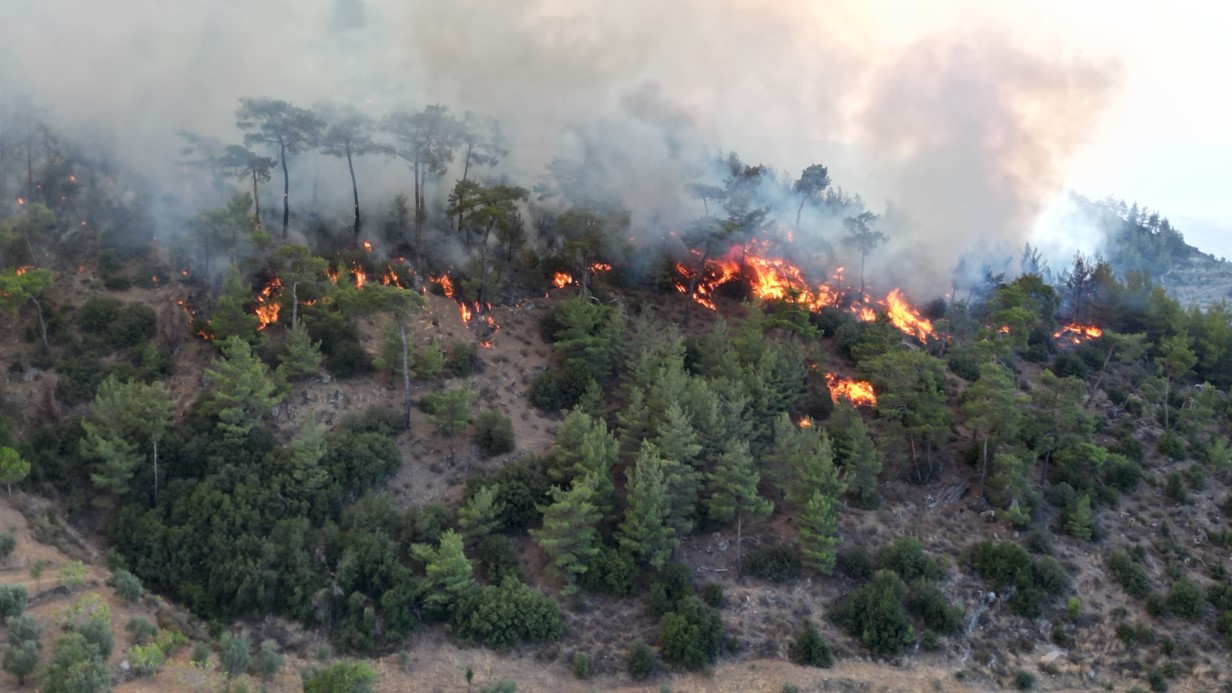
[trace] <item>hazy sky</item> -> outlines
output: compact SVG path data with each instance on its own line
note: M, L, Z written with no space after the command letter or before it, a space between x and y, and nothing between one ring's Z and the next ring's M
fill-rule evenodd
M983 0L468 0L34 0L0 0L11 8L0 28L0 79L17 77L66 127L85 128L141 164L172 160L178 129L211 132L234 142L233 113L239 96L275 96L308 105L326 98L361 104L378 115L392 108L438 102L497 115L504 122L514 151L508 164L523 181L554 156L595 156L627 198L672 211L683 206L677 193L707 154L726 149L794 175L810 163L827 163L836 182L861 194L877 212L891 198L917 232L883 254L917 258L925 251L943 275L962 251L998 246L1013 248L1029 237L1041 212L1068 187L1093 199L1114 195L1160 210L1206 250L1232 256L1232 242L1211 229L1232 228L1232 197L1224 189L1232 153L1230 77L1232 11L1202 0L1162 3L1065 0L990 2Z

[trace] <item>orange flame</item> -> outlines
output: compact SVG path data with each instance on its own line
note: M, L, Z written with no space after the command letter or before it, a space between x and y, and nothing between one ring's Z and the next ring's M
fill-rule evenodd
M442 275L438 277L429 277L429 281L436 283L441 287L443 294L447 297L452 298L454 295L454 287L452 282L447 275Z
M20 207L21 206L25 204L25 201L23 197L18 197L17 199L17 203Z
M807 417L804 417L799 420L798 424L800 428L810 428L814 426L814 423L812 419Z
M368 241L363 241L362 245L365 251L370 252L371 252L373 248L371 243Z
M326 273L327 277L331 283L337 284L338 278L338 270L333 268L327 268Z
M493 342L485 340L486 341L480 341L479 344L480 348L489 349L495 348Z
M1003 334L1010 334L1010 325L1003 325L998 328L998 333Z
M27 266L22 266L15 269L15 276L21 276L25 274L30 270L36 267L32 265L25 265Z
M870 307L860 305L862 306L853 306L853 311L859 321L866 322L873 322L876 318L876 312Z
M257 330L262 330L270 324L277 322L281 307L277 299L281 296L283 284L279 278L275 276L261 291L257 297L257 304L254 309L254 313L259 322Z
M608 263L598 262L594 262L589 265L588 268L591 273L604 272L612 270L612 265Z
M573 283L573 279L570 274L558 271L554 273L552 281L553 285L557 288L563 288Z
M351 273L354 277L356 288L361 289L367 281L367 277L363 268L357 263L352 265Z
M1077 346L1085 341L1101 338L1102 334L1102 330L1094 325L1086 325L1075 323L1071 323L1064 326L1053 335L1054 339L1067 339Z
M470 308L463 302L459 302L458 304L461 316L464 323L469 323L472 318L473 314Z
M925 342L931 337L935 338L936 334L931 322L921 316L918 311L903 298L899 289L895 289L888 295L886 300L888 317L893 325L906 334L916 336L921 342Z
M849 400L853 406L875 406L877 402L876 395L872 384L866 381L859 381L841 377L833 373L827 373L826 378L831 394L832 401L838 403L841 398Z
M387 272L382 277L381 282L385 285L392 285L403 289L396 272L391 266L387 266Z

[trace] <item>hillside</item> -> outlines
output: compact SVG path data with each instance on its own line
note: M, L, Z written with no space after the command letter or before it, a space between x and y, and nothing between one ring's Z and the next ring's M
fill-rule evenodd
M789 683L805 690L852 686L873 690L984 689L1010 687L1019 671L1029 672L1039 690L1077 690L1106 684L1123 691L1152 672L1168 671L1170 690L1211 690L1229 680L1227 650L1210 628L1211 615L1193 622L1173 616L1150 616L1143 602L1127 595L1110 575L1105 557L1116 547L1140 547L1145 578L1159 590L1190 574L1208 591L1227 577L1227 518L1219 509L1228 495L1228 464L1172 461L1155 448L1164 431L1143 414L1156 406L1130 393L1140 362L1114 363L1086 410L1096 420L1094 443L1121 451L1127 438L1140 442L1142 479L1094 507L1097 544L1058 530L1070 508L1036 500L1035 516L1020 530L977 495L979 466L962 463L975 432L960 394L972 384L950 371L944 386L956 426L936 447L937 471L911 484L891 465L882 473L873 509L845 499L838 513L839 553L860 546L872 553L898 539L915 538L926 555L941 559L935 592L962 616L956 630L923 650L915 643L899 653L869 659L866 646L829 618L839 603L866 578L849 565L830 578L805 569L784 584L735 574L735 526L714 525L685 539L672 554L697 584L721 586L720 614L729 644L707 676L663 672L641 685L625 674L624 655L635 639L656 642L659 619L644 613L639 600L612 596L563 597L565 636L558 643L520 646L500 653L459 647L436 625L368 654L379 675L377 690L458 690L467 666L474 670L476 687L511 679L527 690L650 690L779 690ZM563 419L528 406L528 391L540 376L561 364L539 324L578 290L568 287L488 313L495 325L463 322L457 301L430 292L410 326L416 347L482 342L466 378L434 377L415 384L415 397L463 386L480 408L499 411L511 419L516 451L485 458L469 434L451 443L420 408L412 412L410 432L395 434L399 463L380 488L399 512L437 502L455 510L464 501L465 480L531 457L550 456ZM50 480L26 486L5 508L19 543L4 581L25 585L48 634L57 609L96 592L111 604L116 647L108 666L119 691L183 686L186 676L202 675L188 663L191 647L182 647L154 679L128 679L121 663L129 637L120 626L135 614L209 643L219 632L150 596L134 608L123 604L105 587L108 511L75 501ZM1076 619L1067 618L1064 598L1026 617L1014 614L1014 599L975 574L963 557L981 537L1047 550L1069 576L1065 595L1081 600ZM305 418L333 428L345 417L376 405L401 406L401 391L390 374L373 373L340 378L321 376L296 383L266 420L276 439L292 440ZM54 287L47 299L75 325L92 297L151 307L158 320L156 334L175 332L180 300L200 295L190 280L174 287L106 291L90 269ZM66 405L62 372L26 366L9 368L5 399L18 438L34 441L51 408L63 422L84 411L84 404ZM271 690L296 690L298 669L314 665L330 644L322 632L268 617L258 620L240 617L227 630L249 631L253 643L275 638L288 661ZM187 416L216 350L209 341L179 335L166 379L179 417ZM849 354L862 343L919 354L868 332L841 331L809 341L808 361L847 375L860 370ZM595 280L607 304L654 309L656 331L684 323L684 296L606 286ZM789 506L742 527L744 552L797 542L798 513ZM838 659L833 669L809 669L784 661L804 618L812 619ZM38 518L41 502L22 498L39 488L60 500L49 513L69 519L72 553L64 554L12 510ZM547 569L551 558L524 533L515 533L517 567L531 585L556 595L564 584ZM1048 359L1054 369L1078 369L1085 360L1093 382L1103 346L1067 347L1064 342ZM48 576L29 577L41 560L52 573L72 556L89 564L86 584L64 591ZM376 355L387 319L376 315L358 320L358 345ZM38 362L38 343L11 339L2 348L10 365ZM1036 392L1041 367L1010 349L1020 388ZM701 339L712 330L716 313L696 309L684 339ZM888 456L893 429L867 409L863 415ZM716 305L733 325L745 324L745 307L720 296ZM569 666L578 651L589 655L590 681L574 682ZM766 326L768 339L794 341L790 328ZM268 326L263 336L277 343L285 337L284 324ZM1226 426L1221 404L1207 425ZM605 404L608 415L619 415L620 399ZM1173 478L1184 489L1184 503L1176 503Z

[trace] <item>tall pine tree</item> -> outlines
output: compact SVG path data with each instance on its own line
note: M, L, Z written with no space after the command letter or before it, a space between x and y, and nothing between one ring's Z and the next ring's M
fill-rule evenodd
M595 501L598 486L602 483L594 473L576 477L569 491L557 486L550 491L552 502L549 506L538 506L544 520L541 529L531 531L531 535L552 558L552 567L557 576L565 581L564 594L571 594L577 591L576 583L578 576L587 571L600 549L600 538L596 526L603 516Z
M657 570L663 566L679 542L679 536L670 523L671 503L665 469L670 463L664 460L655 444L645 441L634 463L626 470L628 502L624 520L618 533L618 541L630 554L648 564Z
M737 525L736 558L738 576L742 575L742 530L744 517L759 518L768 516L773 510L773 503L759 496L757 490L759 479L747 441L731 441L715 462L715 468L709 478L709 497L707 501L707 508L710 518L719 522L729 522L734 519Z

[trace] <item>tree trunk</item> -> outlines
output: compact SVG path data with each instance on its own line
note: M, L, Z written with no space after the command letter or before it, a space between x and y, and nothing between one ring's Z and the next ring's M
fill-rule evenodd
M417 161L413 166L414 180L414 194L415 198L414 213L414 232L413 251L415 258L415 267L417 272L422 271L421 243L422 229L425 213L423 207L423 201L421 189L421 183L420 168Z
M457 232L464 235L464 242L468 253L471 248L471 240L469 230L464 233L463 226L464 211L460 203L457 218ZM466 154L464 158L464 168L461 182L464 183L468 180L469 167L473 150L473 142L468 142Z
M861 258L860 274L861 290L860 300L863 302L865 298L865 284L864 279L865 261L866 253L862 249Z
M1170 390L1170 377L1165 377L1165 390L1163 399L1165 419L1165 426L1164 424L1165 431L1169 430L1170 424L1169 400Z
M282 230L282 237L284 240L288 238L289 215L289 174L286 159L286 149L285 144L280 141L279 149L281 166L284 177L283 211Z
M159 491L158 468L158 440L156 436L152 441L153 453L152 457L153 461L154 487L154 501L157 505Z
M489 302L486 297L486 292L488 277L488 246L490 234L495 222L488 224L482 238L482 245L480 250L481 256L481 281L477 298L479 304L485 305Z
M346 145L346 151L348 167L351 179L354 205L354 242L359 243L361 224L360 209L356 178L353 166L353 160L350 141Z
M742 512L737 512L737 528L736 551L737 575L738 580L742 581L743 577L742 572Z
M985 435L982 448L982 462L980 478L980 498L985 500L985 489L988 466L988 454L989 436Z
M256 230L261 230L261 213L259 200L258 179L257 171L254 167L252 171L253 197L254 203L254 219Z
M795 227L797 231L799 230L801 214L802 214L802 209L807 199L807 196L802 196L797 210L796 218L795 223Z
M295 330L298 323L298 307L297 290L298 282L293 282L292 287L292 318L291 329Z
M36 306L36 312L40 329L40 334L42 343L45 348L49 349L46 325L40 303L35 296L31 296L30 301Z
M399 330L402 351L401 355L402 367L402 376L404 392L404 415L403 417L404 429L409 430L412 404L410 379L409 374L409 351L405 325L403 318L400 314L396 314L396 319Z
M1109 350L1104 360L1097 378L1083 404L1084 407L1088 406L1091 402L1096 392L1101 384L1106 372L1106 370L1115 351L1115 343Z
M710 243L707 242L703 253L699 261L697 269L690 281L686 295L686 305L682 322L682 327L687 327L690 319L696 288L704 272L705 264L708 260L710 255Z

